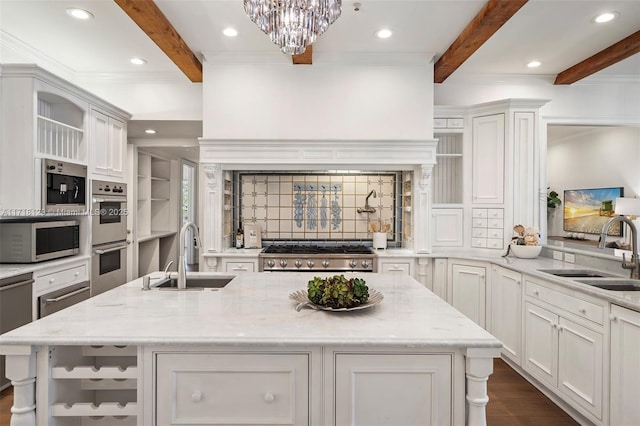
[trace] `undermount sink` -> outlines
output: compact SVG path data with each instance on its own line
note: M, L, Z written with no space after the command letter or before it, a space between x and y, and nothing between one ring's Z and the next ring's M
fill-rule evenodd
M614 275L595 270L577 269L540 269L539 272L547 273L555 276L573 278L599 278L614 277Z
M633 279L613 278L604 278L600 279L596 278L588 279L576 280L576 281L593 286L599 288L607 290L616 291L640 291L640 280Z
M211 277L187 276L186 281L186 289L195 290L200 290L207 289L218 290L223 288L236 277L233 276L219 277ZM177 290L177 278L168 278L170 279L165 279L153 287L163 290Z

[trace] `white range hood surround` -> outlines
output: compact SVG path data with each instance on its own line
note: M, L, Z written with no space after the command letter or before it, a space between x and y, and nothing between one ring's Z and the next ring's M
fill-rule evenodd
M201 205L204 212L201 232L206 253L218 253L224 251L223 242L223 171L228 170L259 170L263 171L290 170L396 170L414 171L412 209L414 218L413 247L406 247L417 253L431 253L430 227L431 195L431 178L436 159L437 139L415 140L377 140L373 141L359 140L289 140L285 141L265 140L218 140L201 138L200 142L201 186Z

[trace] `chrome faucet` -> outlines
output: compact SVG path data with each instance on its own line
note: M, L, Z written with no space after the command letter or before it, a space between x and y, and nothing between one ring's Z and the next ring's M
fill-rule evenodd
M179 239L179 248L178 271L177 289L182 290L186 289L186 264L184 259L185 255L185 240L186 232L188 228L192 228L196 242L196 246L200 247L201 245L198 230L196 226L193 222L185 222L180 230Z
M617 222L622 222L628 224L631 230L631 246L632 256L630 261L627 261L625 255L623 254L622 268L631 270L630 279L640 279L640 260L638 254L637 240L638 236L637 228L632 221L624 216L616 216L608 221L603 227L600 238L599 248L605 248L605 244L607 233L611 225Z
M370 191L370 192L367 196L365 202L365 207L363 208L359 208L357 209L357 213L374 213L376 212L376 208L369 205L369 198L373 195L374 198L377 198L377 194L375 190L375 189Z

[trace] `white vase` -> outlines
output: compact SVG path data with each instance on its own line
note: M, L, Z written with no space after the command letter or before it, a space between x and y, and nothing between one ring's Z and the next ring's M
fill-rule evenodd
M374 232L373 235L373 241L372 239L374 249L386 249L387 247L387 233L385 232Z

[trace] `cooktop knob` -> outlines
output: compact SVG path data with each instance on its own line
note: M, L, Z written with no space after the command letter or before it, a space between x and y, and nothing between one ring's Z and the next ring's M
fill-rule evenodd
M275 265L275 261L273 259L269 259L268 261L267 259L267 266L270 267L274 267Z
M330 261L328 260L323 260L322 262L322 266L326 268L329 267L330 263Z
M302 261L298 259L299 260L294 261L296 262L294 263L297 268L300 268L302 265Z
M316 263L312 260L308 260L307 262L307 266L310 268L312 268L315 264Z
M362 264L362 267L367 268L369 267L370 263L370 261L368 260L363 260L361 264Z
M284 268L285 267L287 266L287 262L286 259L281 259L280 262L280 266Z
M356 260L352 260L354 259L350 260L349 265L350 267L354 268L358 265L357 264Z

